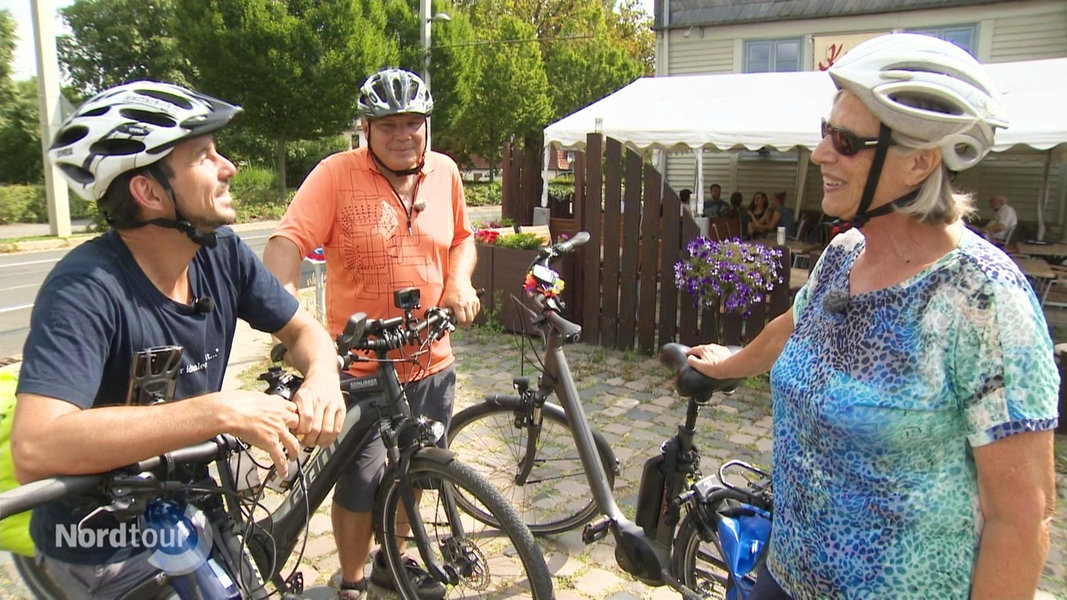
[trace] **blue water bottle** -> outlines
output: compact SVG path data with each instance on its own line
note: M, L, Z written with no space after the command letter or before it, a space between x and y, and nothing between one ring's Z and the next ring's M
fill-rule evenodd
M212 542L211 529L203 512L195 507L183 505L168 499L157 499L149 504L141 518L142 526L141 542L151 551L148 562L171 577L171 586L182 600L240 600L240 593L233 580L211 556Z

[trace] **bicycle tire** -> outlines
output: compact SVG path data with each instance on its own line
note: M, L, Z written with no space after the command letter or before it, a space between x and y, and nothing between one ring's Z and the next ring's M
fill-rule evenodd
M699 516L693 512L689 512L682 520L675 536L672 554L672 568L674 576L684 585L694 591L703 598L718 600L725 600L731 584L716 533L712 532L707 540L703 539L699 530L707 528L698 527Z
M17 571L24 585L38 600L63 600L67 597L58 587L44 570L39 566L34 558L12 553L12 558Z
M447 598L532 598L538 600L553 598L552 579L544 558L532 535L514 510L493 486L470 467L459 462L444 450L432 448L421 451L412 458L408 473L410 479L421 483L420 513L422 526L426 529L429 545L437 560L458 577L454 585L446 586ZM398 540L399 527L404 521L399 483L397 477L388 475L378 493L375 516L379 541L397 586L399 597L414 600L418 597L414 584L404 575L403 558L407 556L418 561L424 570L422 558L409 534L403 534L405 549ZM454 490L462 490L468 497L477 499L489 512L498 515L501 526L494 530L464 515L453 507L453 512L459 516L465 535L458 541L452 534L452 525L442 504Z
M585 472L573 438L565 411L556 404L546 403L542 411L542 424L534 466L523 486L515 482L516 475L526 455L528 427L516 427L516 416L523 414L524 406L519 397L493 399L467 408L454 416L449 431L449 447L463 463L473 467L487 478L516 509L533 534L538 536L562 533L580 527L598 515L599 510L591 496ZM606 439L594 430L593 439L606 474L609 490L614 487L616 464L615 455ZM463 510L483 523L495 526L493 516L480 510L463 495L458 495L457 500Z

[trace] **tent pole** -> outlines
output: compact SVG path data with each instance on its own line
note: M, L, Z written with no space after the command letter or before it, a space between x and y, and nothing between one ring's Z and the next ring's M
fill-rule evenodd
M1052 152L1050 148L1045 154L1042 176L1043 183L1039 192L1038 204L1037 227L1037 239L1044 242L1045 230L1045 213L1049 190L1049 180Z
M704 177L703 160L704 148L702 147L694 150L694 154L696 159L697 188L695 196L696 200L691 200L691 211L694 216L703 216L702 210L704 201Z
M546 144L544 151L542 171L542 184L543 182L540 205L543 209L548 207L548 195L549 173L549 164L552 152L552 144Z

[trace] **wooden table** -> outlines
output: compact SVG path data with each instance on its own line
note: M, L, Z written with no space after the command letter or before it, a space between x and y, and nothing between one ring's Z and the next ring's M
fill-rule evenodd
M1063 243L1035 244L1020 242L1017 246L1019 253L1034 256L1067 257L1067 244Z
M789 285L791 290L797 290L806 284L808 280L809 272L807 269L791 268L790 273Z
M1013 259L1026 276L1037 279L1046 280L1055 278L1056 274L1051 267L1046 261L1040 259L1012 257Z

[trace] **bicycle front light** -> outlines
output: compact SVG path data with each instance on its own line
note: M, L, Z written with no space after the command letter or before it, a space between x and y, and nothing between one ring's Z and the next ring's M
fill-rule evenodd
M420 429L429 442L436 445L445 435L446 429L444 423L423 417L419 417L419 421Z

